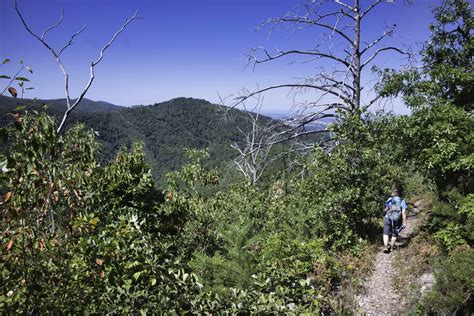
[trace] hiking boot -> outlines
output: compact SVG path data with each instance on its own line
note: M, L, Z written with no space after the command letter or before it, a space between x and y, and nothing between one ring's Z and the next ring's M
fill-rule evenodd
M390 244L388 245L384 248L383 252L388 254L389 252L390 254L391 248Z

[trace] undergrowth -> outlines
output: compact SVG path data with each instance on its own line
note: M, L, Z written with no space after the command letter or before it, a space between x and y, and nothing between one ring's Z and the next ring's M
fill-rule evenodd
M341 273L341 279L336 290L329 300L333 312L337 315L350 315L359 308L356 300L356 296L364 290L364 282L367 275L370 275L373 268L375 256L378 250L378 247L372 243L370 244L366 243L357 255L348 252L341 255L338 259L343 271Z

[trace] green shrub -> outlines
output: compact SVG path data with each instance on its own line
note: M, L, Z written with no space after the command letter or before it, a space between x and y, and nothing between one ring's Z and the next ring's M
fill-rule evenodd
M441 263L440 270L436 274L436 283L432 291L427 294L422 303L420 308L426 312L434 312L440 314L463 314L468 315L474 312L474 250L470 248L464 249L455 251Z
M137 145L131 152L120 151L115 160L104 166L98 165L97 154L99 147L93 132L79 125L67 131L65 136L56 134L54 121L46 115L26 113L22 116L17 114L15 126L2 131L8 138L5 155L1 159L3 166L2 187L7 191L2 200L1 234L2 254L0 261L2 280L0 287L0 309L7 313L77 313L81 312L100 313L119 313L158 312L157 307L166 312L190 310L192 298L196 297L201 286L185 264L177 259L171 242L172 238L161 231L160 224L169 220L170 213L165 216L159 206L163 198L155 191L148 167L145 163L143 151Z

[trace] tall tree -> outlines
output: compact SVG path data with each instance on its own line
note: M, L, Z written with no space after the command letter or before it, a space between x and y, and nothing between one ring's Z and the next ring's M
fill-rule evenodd
M474 22L470 2L463 0L445 0L434 11L436 21L430 25L431 37L420 52L423 58L421 67L399 72L386 69L379 89L380 95L402 95L406 102L414 111L406 126L406 138L403 142L409 145L406 150L407 158L412 160L434 181L441 192L454 187L465 193L473 192L472 172L474 168L474 159L472 152L474 137L473 102L474 72L473 61L474 43L472 34Z
M474 43L473 32L474 22L471 5L468 1L460 0L445 0L442 5L434 10L436 22L430 25L431 39L426 45L423 50L424 74L428 75L437 97L442 98L450 102L455 106L468 110L472 110L474 89L474 69L473 65L474 47Z
M247 92L237 96L234 106L238 106L250 97L276 89L291 89L296 93L308 91L316 92L318 97L300 104L298 117L308 123L328 116L343 119L350 117L360 118L365 111L379 100L382 95L375 95L365 75L366 71L370 69L377 57L386 52L391 52L410 56L408 51L397 46L386 42L394 33L396 25L386 27L379 36L368 41L364 40L365 36L365 23L378 7L388 1L376 0L369 2L357 0L350 1L338 0L328 1L309 1L299 6L296 11L280 17L268 19L261 27L267 27L274 28L278 26L289 25L296 30L309 31L314 37L307 42L316 44L304 49L297 48L285 50L270 51L264 47L259 47L252 49L249 55L249 61L255 65L272 62L279 59L289 58L291 62L311 62L317 65L317 73L293 82L270 86L251 92Z

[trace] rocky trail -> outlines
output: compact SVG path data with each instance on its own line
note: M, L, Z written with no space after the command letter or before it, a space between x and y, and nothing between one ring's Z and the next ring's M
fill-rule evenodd
M399 315L404 314L408 306L408 302L406 297L397 291L394 282L399 272L396 268L395 261L397 255L403 255L403 246L408 243L414 233L414 229L418 226L419 220L417 216L420 212L420 203L415 202L412 210L408 213L407 220L407 224L396 244L395 250L387 254L382 252L384 246L380 245L380 251L376 254L372 275L366 280L364 285L365 289L365 293L356 297L359 309L357 314L368 315Z

